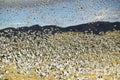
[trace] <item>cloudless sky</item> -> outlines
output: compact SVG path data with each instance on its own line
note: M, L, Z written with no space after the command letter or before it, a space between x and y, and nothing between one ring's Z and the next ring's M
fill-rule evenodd
M120 23L120 0L0 0L0 29L8 27L14 27L29 26L33 25L38 24L42 26L47 25L57 25L63 27L68 27L66 26L81 24L89 22L102 21L108 21L112 22L119 21Z

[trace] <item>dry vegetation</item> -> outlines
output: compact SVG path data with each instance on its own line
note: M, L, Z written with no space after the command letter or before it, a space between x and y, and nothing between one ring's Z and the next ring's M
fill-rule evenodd
M3 80L120 80L120 31L115 31L113 32L108 32L104 34L99 35L89 34L84 34L79 32L75 32L57 33L54 35L50 34L46 34L39 36L34 35L34 32L31 36L26 33L20 33L16 36L13 36L9 38L1 36L0 41L0 79ZM0 33L0 35L2 35L2 33ZM101 79L99 78L102 77Z

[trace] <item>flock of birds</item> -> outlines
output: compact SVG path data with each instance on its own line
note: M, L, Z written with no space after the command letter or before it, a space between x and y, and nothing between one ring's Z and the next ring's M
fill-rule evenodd
M11 37L8 37L2 36L2 31L0 34L0 59L0 63L3 63L0 66L1 73L0 74L0 79L4 78L6 74L12 73L8 70L2 71L5 67L11 63L15 63L16 67L14 68L13 72L16 72L20 74L27 74L29 75L32 70L40 77L48 77L52 74L55 78L55 79L64 80L89 80L90 77L86 76L81 77L80 75L83 74L88 74L95 75L93 74L106 75L110 75L120 79L120 55L119 57L120 49L120 34L119 36L120 31L115 31L113 32L108 32L100 35L90 34L84 34L79 32L75 32L57 33L53 35L54 34L39 34L39 36L36 36L34 32L31 35L26 32L22 32L17 35L11 35ZM105 79L101 77L103 76L98 76L97 80L103 80Z
M50 77L50 75L53 75L55 79L62 80L92 80L91 77L86 75L98 75L97 77L93 77L94 79L99 80L105 80L105 79L104 75L108 76L112 76L111 80L114 78L114 80L116 79L120 79L120 54L119 56L120 50L120 31L107 32L99 35L76 32L67 32L51 34L53 32L46 29L45 29L43 33L44 34L42 34L38 32L33 32L30 34L28 33L32 31L23 32L19 32L19 30L17 35L16 35L11 34L13 30L5 30L5 32L0 32L0 79L4 79L8 74L12 73L16 73L20 74L29 75L32 71L40 77L44 78L45 77ZM39 19L43 20L44 24L45 20L50 20L46 23L50 23L53 22L53 23L62 25L64 21L68 22L72 24L72 22L77 23L80 21L76 19L81 19L81 21L92 21L91 15L95 17L95 21L99 20L103 20L107 17L109 19L110 19L114 16L110 16L108 11L111 10L117 15L117 11L115 10L118 8L112 9L107 7L108 3L108 1L98 0L91 0L89 4L87 1L81 0L75 0L77 1L71 0L55 0L40 0L42 1L36 0L24 0L26 1L15 0L7 1L1 0L0 5L2 5L2 8L0 8L0 15L3 15L5 11L6 12L6 16L9 16L0 20L11 22L11 21L15 21L20 18L21 20L19 20L27 23L25 24L29 24L32 22L28 20L30 19L34 22L39 22ZM13 70L14 71L5 70L6 67L12 63L16 64ZM29 14L25 16L26 21L22 20L20 14L23 16L27 14ZM6 37L5 35L6 32L10 37ZM58 14L59 12L63 12L65 14ZM118 2L114 0L111 1L114 3ZM81 18L75 17L76 16L74 15L77 15ZM27 9L29 13L26 13ZM47 35L46 32L50 32ZM96 5L96 2L98 6L93 6ZM59 7L56 5L60 5ZM40 36L36 36L36 34L38 35ZM86 14L86 16L83 15ZM62 23L59 22L62 21ZM54 5L56 6L51 6ZM70 6L73 5L75 6ZM105 6L100 6L103 5ZM98 9L100 10L95 10ZM90 17L89 19L87 18ZM69 19L70 21L67 20ZM22 25L21 23L20 26Z

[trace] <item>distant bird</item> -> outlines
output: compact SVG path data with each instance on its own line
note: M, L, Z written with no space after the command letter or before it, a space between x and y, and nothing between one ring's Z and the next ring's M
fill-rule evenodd
M80 8L83 9L83 7Z
M105 80L101 77L103 76L98 76L97 80Z

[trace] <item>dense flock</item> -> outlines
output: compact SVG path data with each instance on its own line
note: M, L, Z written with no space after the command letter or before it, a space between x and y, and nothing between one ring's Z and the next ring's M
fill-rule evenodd
M80 32L71 32L51 34L39 34L39 36L37 36L33 33L32 35L26 33L28 32L22 32L17 35L11 35L11 37L6 37L1 35L4 33L0 33L0 79L4 79L8 80L10 79L6 79L6 76L11 73L16 73L25 75L29 75L32 71L41 78L46 79L44 78L48 78L52 75L56 80L112 80L117 79L115 80L120 80L120 31L112 31L114 32L101 33L100 35L92 34L84 34ZM15 66L11 72L8 68L5 71L6 65L7 66L13 63Z

